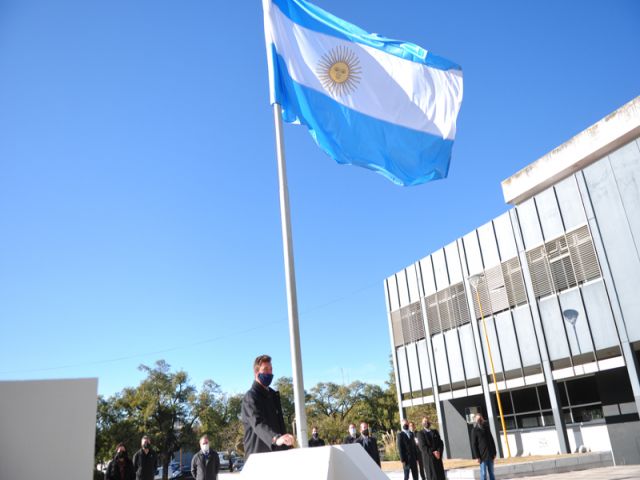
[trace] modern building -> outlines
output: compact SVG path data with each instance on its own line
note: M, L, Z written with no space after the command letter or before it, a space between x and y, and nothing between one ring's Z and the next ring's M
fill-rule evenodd
M498 387L512 455L568 453L586 449L593 451L612 450L616 464L640 463L640 380L639 376L640 344L640 96L503 182L504 200L514 208L384 280L393 358L401 415L408 407L434 402L448 457L471 458L469 421L478 410L487 416L496 439L499 433L504 453L505 439L499 419L496 391ZM491 359L495 368L496 384L491 374Z

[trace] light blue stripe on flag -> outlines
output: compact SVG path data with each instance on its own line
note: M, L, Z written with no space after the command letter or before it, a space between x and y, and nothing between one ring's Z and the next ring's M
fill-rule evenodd
M389 39L370 33L323 10L315 5L305 1L273 0L273 4L277 6L292 22L314 31L359 43L383 50L395 56L445 70L453 69L461 70L460 66L442 57L438 57L431 52L428 56L426 50L412 43Z
M338 104L326 95L297 83L289 77L284 60L276 54L278 82L279 87L276 91L276 100L283 108L283 120L292 123L298 121L306 125L317 144L329 155L339 163L355 165L377 171L396 184L408 186L421 184L432 180L441 179L447 176L453 141L378 120Z
M458 66L413 44L390 40L366 32L302 0L263 0L271 86L271 101L282 105L284 121L305 124L317 144L338 163L356 165L377 171L399 185L415 185L447 176L458 114L462 98L462 74Z

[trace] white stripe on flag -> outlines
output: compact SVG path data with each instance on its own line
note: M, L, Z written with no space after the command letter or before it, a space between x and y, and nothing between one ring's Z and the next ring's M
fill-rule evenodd
M456 119L462 99L463 89L462 72L455 70L445 71L397 57L374 48L312 31L293 22L268 0L270 23L265 16L265 32L268 42L273 42L279 55L285 60L291 77L298 83L323 93L343 105L374 118L448 139L454 139ZM346 49L356 55L359 61L360 79L354 91L350 93L335 94L325 89L322 85L318 67L324 56L339 49Z

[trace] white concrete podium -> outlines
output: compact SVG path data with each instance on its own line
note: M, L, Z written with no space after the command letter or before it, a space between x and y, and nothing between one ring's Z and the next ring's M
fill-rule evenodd
M242 480L263 480L267 479L294 480L388 480L388 478L366 452L362 446L358 444L331 446L308 448L266 453L252 454L249 458L241 473Z
M84 480L91 479L94 466L97 396L97 379L86 379L27 381L0 381L0 480L36 480L49 479Z

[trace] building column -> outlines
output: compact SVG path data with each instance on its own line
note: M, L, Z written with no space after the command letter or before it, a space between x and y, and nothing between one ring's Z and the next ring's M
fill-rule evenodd
M561 453L571 453L563 415L558 396L556 384L553 379L551 364L537 302L533 288L523 239L517 214L517 209L513 208L509 213L515 235L519 259L528 298L528 302L532 316L542 362L543 373L549 395L550 402Z
M405 418L405 410L403 406L399 372L397 361L397 351L395 346L394 339L391 316L391 310L389 296L389 289L388 280L385 280L385 300L387 312L389 332L394 373L396 381L396 393L400 419Z
M469 274L467 264L462 257L464 249L461 244L462 240L458 239L458 250L464 278L463 280L469 309L477 359L479 367L481 384L486 407L486 412L487 420L490 426L491 432L496 441L500 456L504 458L504 454L500 440L499 432L496 426L498 421L494 410L487 378L488 374L483 354L482 343L482 337L479 330L477 320L475 316L475 301L476 295L468 280Z
M424 287L421 269L419 266L415 269L416 272L419 290L420 302L423 316L423 320L425 332L425 337L429 361L430 373L432 385L432 389L438 422L438 424L444 445L443 458L449 459L449 440L447 435L445 418L442 411L442 407L439 396L439 389L434 355L427 315L427 310Z
M640 381L638 360L630 344L623 315L614 281L604 245L583 173L579 172L576 176L578 187L587 218L589 228L597 255L614 319L617 328L621 351L626 365L635 401L637 411L640 415Z

